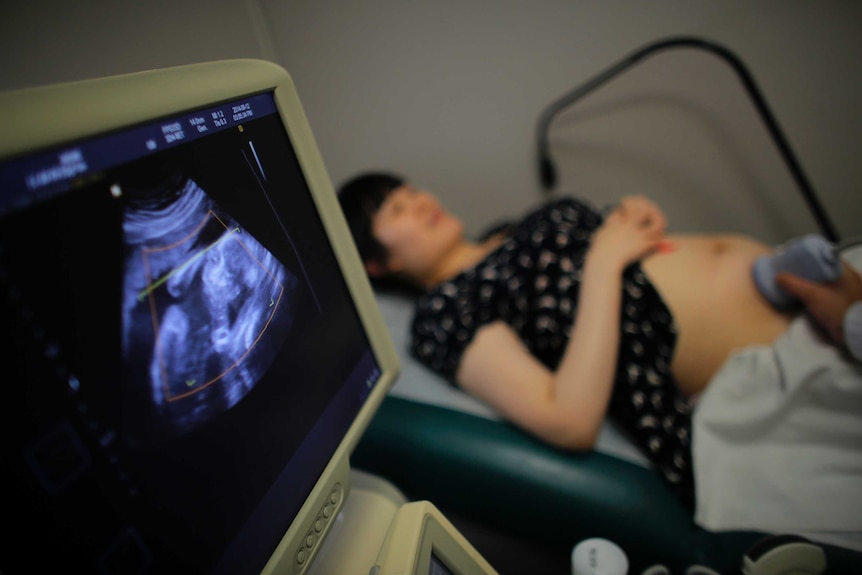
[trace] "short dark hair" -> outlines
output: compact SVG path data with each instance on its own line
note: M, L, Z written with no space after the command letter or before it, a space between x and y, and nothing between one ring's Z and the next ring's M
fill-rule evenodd
M338 195L339 201L363 263L372 261L385 264L387 254L385 249L373 235L372 224L372 219L382 204L392 191L404 185L405 180L395 174L384 172L366 172L353 177L346 182L339 188Z

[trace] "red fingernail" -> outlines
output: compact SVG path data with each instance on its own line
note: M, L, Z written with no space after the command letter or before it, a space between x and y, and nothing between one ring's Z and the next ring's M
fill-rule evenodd
M658 248L659 253L663 253L665 254L673 252L678 248L675 243L670 241L664 240L659 243Z

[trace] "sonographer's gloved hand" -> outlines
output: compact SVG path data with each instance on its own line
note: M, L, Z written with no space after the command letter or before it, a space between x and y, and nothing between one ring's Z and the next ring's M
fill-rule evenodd
M842 276L835 282L815 283L788 273L779 273L776 277L776 282L780 288L797 297L803 304L810 315L826 332L831 339L840 345L846 345L857 360L862 360L862 305L862 276L846 262L842 262Z

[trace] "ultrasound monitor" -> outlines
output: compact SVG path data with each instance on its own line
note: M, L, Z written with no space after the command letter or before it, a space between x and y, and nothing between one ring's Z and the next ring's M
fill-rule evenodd
M80 572L105 574L190 573L303 573L315 556L350 491L349 454L399 372L397 359L290 77L281 67L260 60L238 60L194 65L22 90L0 94L0 303L4 392L0 402L4 522L7 528L0 567L3 573Z

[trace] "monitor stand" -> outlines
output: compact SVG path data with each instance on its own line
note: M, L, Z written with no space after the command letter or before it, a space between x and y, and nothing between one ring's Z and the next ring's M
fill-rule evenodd
M354 574L359 575L426 574L433 573L459 575L499 575L496 571L473 546L430 501L409 501L396 487L386 480L351 468L351 488L345 503L320 551L308 571L309 575Z

